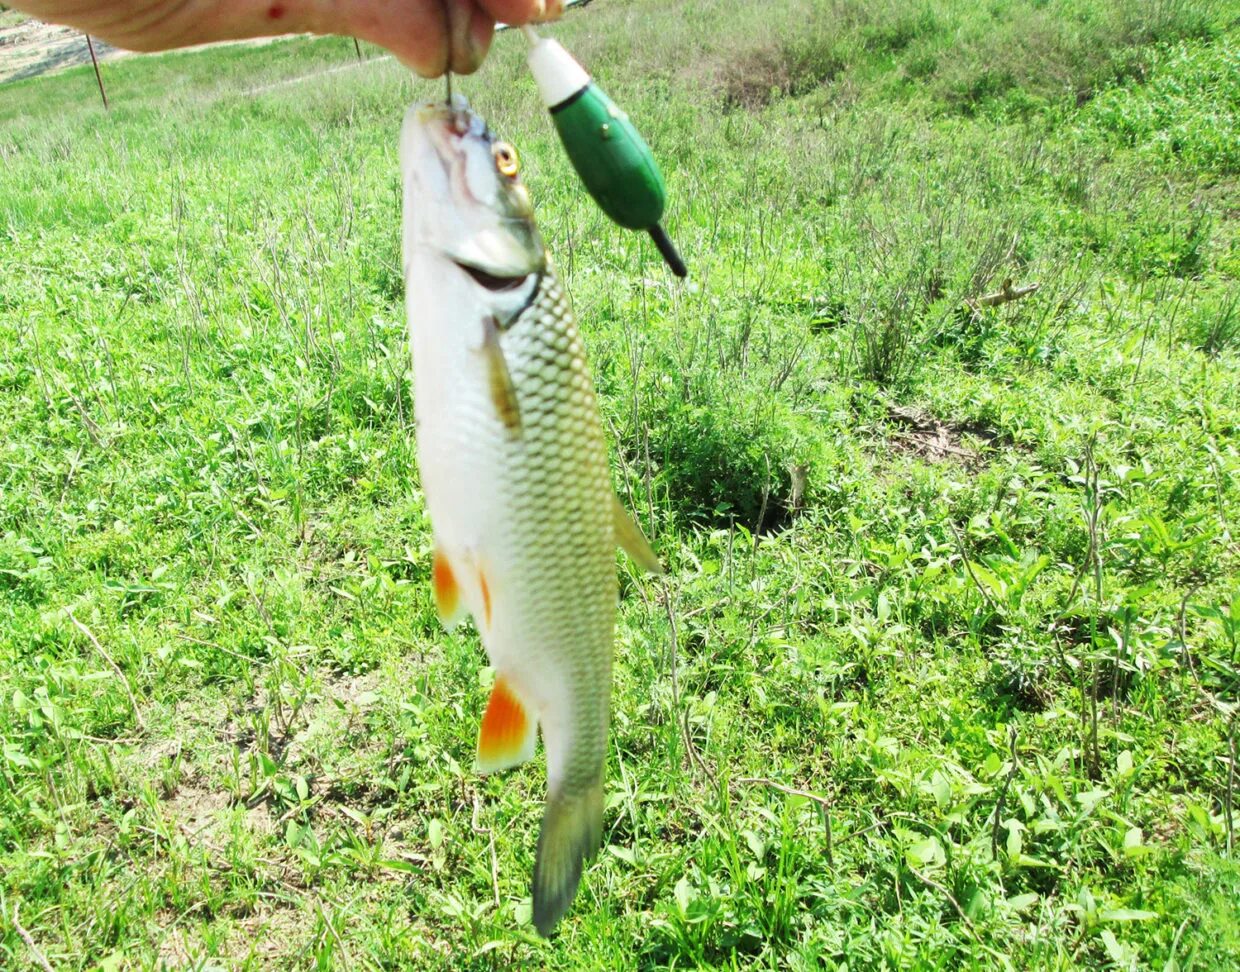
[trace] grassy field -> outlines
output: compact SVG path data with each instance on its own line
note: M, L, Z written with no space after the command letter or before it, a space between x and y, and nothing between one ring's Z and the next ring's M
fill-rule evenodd
M0 967L59 968L1081 968L1222 969L1240 962L1235 816L1240 612L1240 9L1225 0L897 0L757 3L602 0L554 29L642 125L674 193L667 223L695 276L677 285L645 241L610 227L575 184L523 67L521 38L503 34L481 75L458 85L520 152L543 229L575 301L613 437L615 480L670 569L666 583L623 570L604 847L556 939L543 943L530 927L528 888L545 777L541 762L486 781L469 772L489 675L472 627L445 636L431 607L429 534L415 469L401 274L396 136L405 105L440 92L384 60L352 68L352 42L334 38L131 59L104 67L114 110L101 112L90 69L0 87ZM965 304L1010 281L1038 291L992 307Z

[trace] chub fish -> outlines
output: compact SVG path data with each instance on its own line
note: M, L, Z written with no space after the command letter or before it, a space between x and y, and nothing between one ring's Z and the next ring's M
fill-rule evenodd
M476 769L487 774L516 766L532 757L539 726L546 753L548 789L533 875L533 920L540 933L548 936L573 901L583 869L600 845L617 591L615 549L618 542L642 566L657 573L660 567L648 543L614 496L598 405L580 335L537 228L529 195L520 179L518 156L458 97L451 102L414 106L405 119L400 143L404 204L404 270L414 371L417 456L434 542L432 581L437 610L448 627L471 614L496 675L477 739Z

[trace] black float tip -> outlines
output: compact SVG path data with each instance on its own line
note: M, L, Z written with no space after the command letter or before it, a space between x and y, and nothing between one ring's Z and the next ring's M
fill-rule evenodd
M682 278L687 277L688 273L687 267L676 248L659 223L649 227L648 232L666 263L676 276Z

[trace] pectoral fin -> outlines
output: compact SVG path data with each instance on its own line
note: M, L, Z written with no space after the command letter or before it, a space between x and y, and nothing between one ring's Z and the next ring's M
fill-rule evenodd
M479 773L487 774L512 768L530 759L534 755L537 722L503 675L498 675L494 684L488 705L480 726L475 768Z
M481 351L485 360L489 395L500 421L513 436L520 436L522 429L521 417L515 390L510 373L499 342L499 328L494 318L487 318L484 322L484 336Z
M641 567L652 574L661 575L663 570L656 555L639 527L623 507L619 499L613 496L613 518L617 544Z
M464 617L467 611L463 601L457 581L446 555L436 546L433 556L432 573L432 587L438 615L447 630L452 630Z

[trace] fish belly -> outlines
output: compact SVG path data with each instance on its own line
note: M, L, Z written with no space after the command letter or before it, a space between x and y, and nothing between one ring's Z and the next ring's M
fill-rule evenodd
M436 545L449 561L493 667L507 679L541 724L551 790L596 787L605 761L617 587L611 486L599 412L582 345L565 296L552 276L546 274L532 304L497 338L511 378L520 424L515 430L503 422L488 391L480 337L447 348L439 326L414 337L419 466ZM469 321L454 325L456 334L469 334L480 327Z

